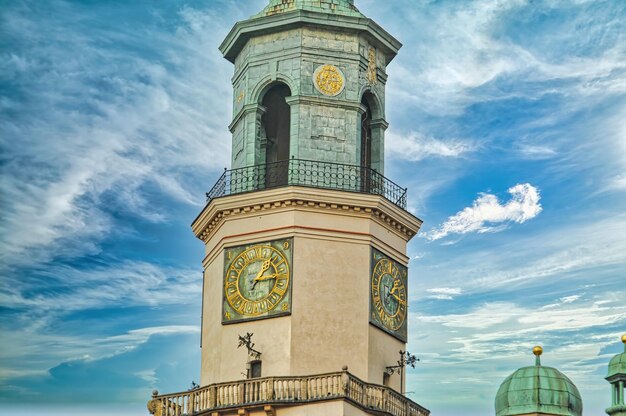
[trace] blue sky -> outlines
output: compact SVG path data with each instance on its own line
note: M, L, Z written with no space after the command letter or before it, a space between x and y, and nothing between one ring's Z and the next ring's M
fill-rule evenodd
M618 0L394 1L357 0L357 6L405 44L388 71L386 176L409 188L409 209L424 221L423 232L410 243L410 306L409 349L422 360L409 374L409 396L442 416L491 414L498 384L516 368L532 364L531 347L544 344L543 362L566 373L581 390L587 414L603 414L611 393L603 378L609 358L622 349L617 337L626 331L626 2ZM204 195L230 161L231 66L216 49L234 22L259 12L266 1L4 1L0 1L0 124L2 180L0 322L0 403L17 407L22 414L53 414L71 409L79 415L115 410L116 414L143 414L152 388L167 392L183 390L199 379L199 340L202 243L194 238L188 226L204 205Z

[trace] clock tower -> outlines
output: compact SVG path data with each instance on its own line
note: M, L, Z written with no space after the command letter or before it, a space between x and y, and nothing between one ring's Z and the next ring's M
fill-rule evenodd
M155 396L149 404L150 411L164 415L195 414L357 415L380 414L423 416L430 412L404 396L404 372L397 374L399 351L406 351L409 294L406 244L418 231L422 222L406 210L406 190L384 176L384 153L386 69L402 45L375 22L361 14L351 0L270 0L268 6L250 19L236 23L219 48L227 60L233 63L232 165L207 194L207 204L192 224L193 233L205 243L201 345L202 355L200 388L188 392Z

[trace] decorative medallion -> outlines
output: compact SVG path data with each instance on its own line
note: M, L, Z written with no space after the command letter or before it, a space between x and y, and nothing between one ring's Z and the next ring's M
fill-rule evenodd
M373 47L369 47L368 60L367 79L370 85L375 85L377 82L377 72L376 55L376 51Z
M291 279L292 239L285 239L230 248L225 250L223 309L222 323L226 324L248 320L266 318L291 314Z
M407 338L407 308L408 304L407 277L407 268L379 251L372 248L371 255L371 277L370 322L376 326L405 342Z
M321 93L328 96L335 96L341 93L345 86L345 80L343 74L336 66L326 64L319 67L315 70L313 77L315 88Z

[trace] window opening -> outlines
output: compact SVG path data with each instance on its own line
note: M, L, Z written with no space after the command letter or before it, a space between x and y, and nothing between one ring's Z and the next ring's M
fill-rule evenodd
M254 360L256 361L251 361L249 364L249 377L247 378L260 378L262 373L262 364L261 360Z

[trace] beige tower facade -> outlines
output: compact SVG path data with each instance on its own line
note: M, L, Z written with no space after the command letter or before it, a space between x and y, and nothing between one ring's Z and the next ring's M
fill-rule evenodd
M362 15L350 0L274 0L257 16L236 24L220 48L227 59L235 64L233 104L233 169L226 171L207 195L208 203L192 224L193 233L204 242L201 385L196 391L154 396L148 406L152 414L253 415L428 415L429 411L403 396L404 372L397 373L399 352L407 350L408 272L407 242L418 232L422 222L406 210L406 190L384 177L384 96L387 68L401 44L371 20Z

